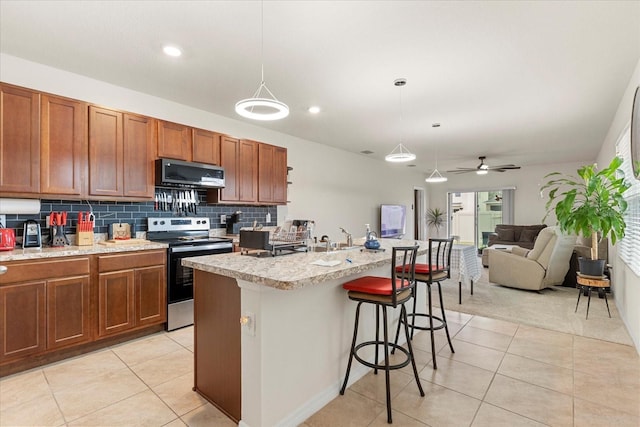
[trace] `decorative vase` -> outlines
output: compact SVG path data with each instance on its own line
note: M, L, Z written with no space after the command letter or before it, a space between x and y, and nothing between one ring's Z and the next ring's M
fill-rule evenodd
M579 272L584 275L598 277L602 277L604 273L605 260L592 260L588 258L580 257L578 258L579 268Z

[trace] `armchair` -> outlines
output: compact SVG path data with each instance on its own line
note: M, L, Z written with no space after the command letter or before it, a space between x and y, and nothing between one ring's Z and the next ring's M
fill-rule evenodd
M504 286L523 289L538 290L561 284L569 268L569 263L576 240L576 235L562 235L558 226L544 228L538 236L531 251L518 251L510 253L502 251L489 251L489 281Z

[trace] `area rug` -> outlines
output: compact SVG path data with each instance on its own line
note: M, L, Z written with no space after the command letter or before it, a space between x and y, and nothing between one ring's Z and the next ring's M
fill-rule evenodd
M463 283L462 294L462 304L458 304L458 280L452 278L442 283L444 304L446 309L481 316L509 321L561 332L629 345L633 343L619 315L612 295L608 295L611 318L608 317L605 300L598 297L597 292L592 293L588 319L586 317L587 298L582 296L576 313L575 310L579 289L559 286L538 292L509 288L488 282L488 269L484 267L481 278L474 285L474 294L470 296L470 285ZM438 304L437 294L434 291L434 305Z

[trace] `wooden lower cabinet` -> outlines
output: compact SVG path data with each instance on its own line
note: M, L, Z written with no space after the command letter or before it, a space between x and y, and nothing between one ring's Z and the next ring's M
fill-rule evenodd
M98 329L98 336L107 336L146 326L166 322L166 255L164 250L135 253L127 253L102 256L98 257L99 268L98 283L98 310L99 314Z
M99 313L98 332L99 336L104 336L129 330L135 326L134 313L134 279L135 275L133 270L126 270L108 273L103 273L99 275L98 297L98 309Z
M126 340L128 336L140 335L152 330L158 330L166 320L166 249L77 257L66 257L32 260L3 262L8 268L0 281L0 376L37 366L48 361L96 348L98 341L107 342Z
M90 307L90 281L88 275L69 278L48 280L46 287L47 315L47 349L55 349L81 343L89 342L92 338Z
M46 284L44 280L36 282L25 283L0 287L0 320L2 324L0 330L0 341L2 345L2 352L0 356L0 362L10 359L14 359L40 353L46 349L46 339L45 294Z

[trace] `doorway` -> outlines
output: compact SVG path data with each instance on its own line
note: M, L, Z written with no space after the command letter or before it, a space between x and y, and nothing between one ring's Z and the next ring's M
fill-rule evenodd
M448 192L449 236L456 236L459 244L474 246L480 250L487 246L489 235L495 231L496 224L513 224L513 189L498 189L492 190L457 192Z
M414 190L414 234L414 239L419 240L425 240L426 238L425 200L424 193L424 189L415 187Z

